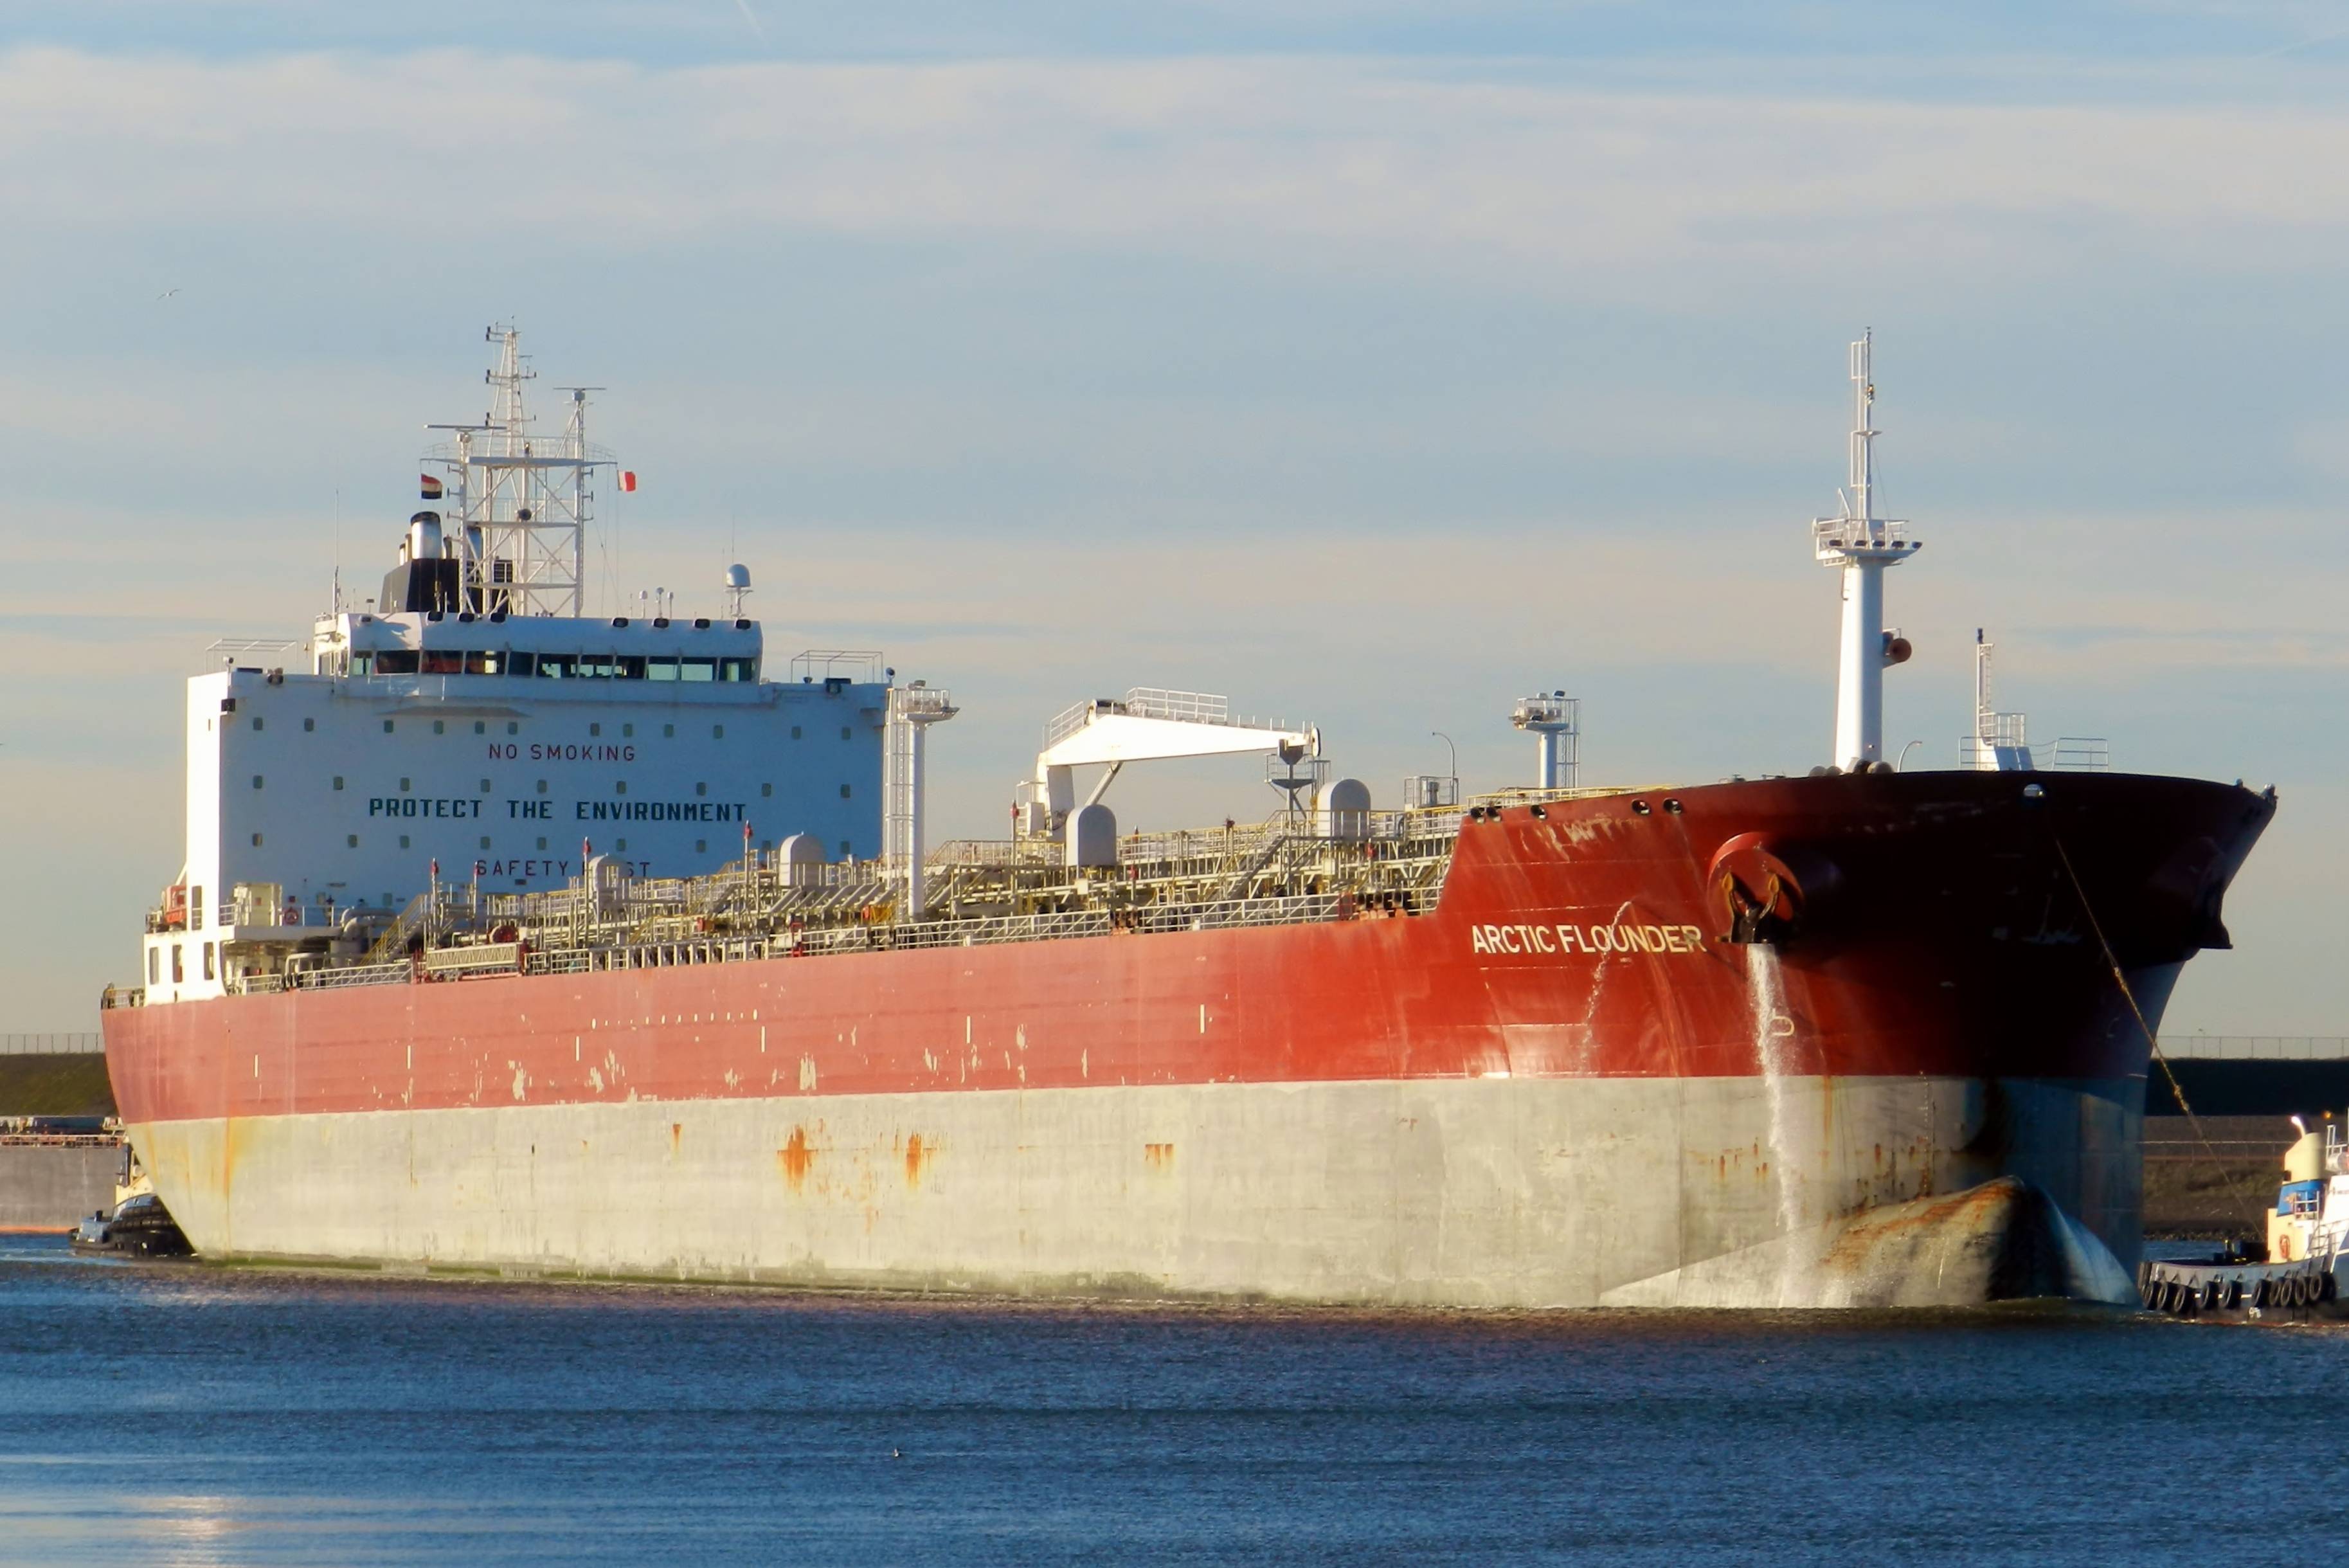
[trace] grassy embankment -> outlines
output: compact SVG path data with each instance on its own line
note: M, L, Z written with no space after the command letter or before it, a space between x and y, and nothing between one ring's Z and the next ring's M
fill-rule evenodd
M84 1053L0 1056L0 1116L102 1116L114 1114L116 1108L102 1054Z

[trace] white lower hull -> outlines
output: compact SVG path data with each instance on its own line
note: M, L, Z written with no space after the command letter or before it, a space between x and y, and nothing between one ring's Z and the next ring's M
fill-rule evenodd
M505 1272L1066 1295L1146 1295L1488 1308L1961 1304L2022 1293L2108 1298L2137 1259L2139 1098L2135 1085L1913 1078L1740 1079L1461 1080L926 1094L367 1112L150 1123L131 1129L160 1194L203 1255ZM1947 1201L2002 1176L2018 1178L2071 1218L2085 1262L2017 1291L2006 1231L2037 1221L2002 1200Z

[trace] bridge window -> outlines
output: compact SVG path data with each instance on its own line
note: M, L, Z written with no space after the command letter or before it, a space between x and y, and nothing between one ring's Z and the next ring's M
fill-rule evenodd
M532 677L536 672L536 654L529 652L510 652L506 657L506 674L516 677ZM509 732L513 732L510 727Z
M721 658L719 661L719 680L722 681L751 681L756 680L756 660L749 658Z
M463 674L465 668L464 651L454 649L428 649L421 652L421 672L429 674Z
M552 679L576 678L578 671L576 655L542 654L537 657L537 673L540 677Z
M174 984L183 983L184 980L182 944L175 943L171 945L171 980Z
M647 659L641 656L619 656L615 659L614 678L626 680L643 680L647 678Z
M581 678L609 679L614 675L615 658L607 654L583 654L575 657L577 673Z
M658 681L676 681L678 678L678 659L673 657L649 657L645 659L646 679Z
M705 683L715 680L716 659L709 658L685 658L680 660L680 679L687 683Z
M350 674L363 677L372 673L374 656L371 652L353 652L348 657L348 667Z
M374 659L375 672L381 675L419 673L419 656L415 650L402 649L388 649L377 652Z

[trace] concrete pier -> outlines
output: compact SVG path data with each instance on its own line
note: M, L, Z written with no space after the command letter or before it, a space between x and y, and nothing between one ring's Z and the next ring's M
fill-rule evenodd
M55 1139L0 1137L0 1232L57 1232L69 1231L92 1211L110 1206L122 1150L119 1139L98 1137Z

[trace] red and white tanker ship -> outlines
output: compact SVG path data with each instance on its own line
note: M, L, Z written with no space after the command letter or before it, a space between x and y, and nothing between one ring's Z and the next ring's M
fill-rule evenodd
M1156 690L1077 706L1052 724L1007 842L925 844L924 736L954 705L862 655L806 654L777 680L740 595L725 618L582 617L578 541L600 464L577 400L563 437L534 438L521 404L527 367L505 333L494 415L446 448L380 600L324 618L293 670L243 650L190 685L188 867L147 923L144 985L110 992L104 1023L117 1100L157 1191L205 1256L432 1269L958 1291L1485 1306L1957 1304L2032 1294L2132 1302L2148 1041L2183 962L2225 940L2221 897L2273 810L2273 794L2192 780L2030 770L2025 748L1985 743L1975 769L1895 773L1880 759L1881 573L1916 551L1905 525L1873 516L1865 344L1852 490L1813 542L1846 585L1837 763L1810 776L1618 791L1570 787L1571 703L1531 698L1517 719L1544 740L1543 784L1458 803L1449 781L1414 781L1402 810L1325 771L1313 731L1235 722L1219 700ZM1290 804L1266 824L1121 835L1101 795L1129 762L1257 751Z

